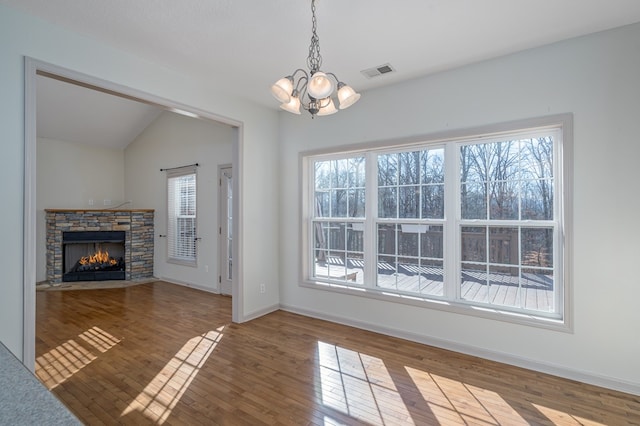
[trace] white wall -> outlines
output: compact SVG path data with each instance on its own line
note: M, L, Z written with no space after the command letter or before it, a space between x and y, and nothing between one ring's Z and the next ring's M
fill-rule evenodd
M636 195L638 160L640 156L640 24L531 50L393 86L364 93L359 103L346 111L311 121L285 114L281 115L281 232L281 303L289 309L307 312L391 333L487 356L633 392L640 393L640 340L638 333L640 322L640 276L637 271L640 236L638 223L640 200ZM308 288L299 287L300 239L298 154L306 150L371 141L388 140L565 112L574 112L574 267L573 272L575 333L566 333Z
M125 149L125 192L127 200L132 200L131 208L153 208L155 214L154 276L210 291L218 292L218 223L219 213L218 196L219 188L217 175L219 165L230 164L232 160L232 146L237 137L235 129L225 124L182 116L172 112L164 112ZM166 175L161 169L198 163L197 174L197 234L201 239L198 243L198 261L195 267L183 266L166 262L167 240L158 236L167 233L167 188Z
M38 189L36 202L37 216L37 247L36 282L46 281L46 226L44 209L69 208L104 208L104 200L110 200L112 206L124 201L124 150L114 149L43 138L37 138L37 185ZM90 206L89 200L94 200L94 206Z
M277 181L277 147L278 127L277 112L223 93L223 87L214 87L215 78L200 79L178 73L163 66L45 22L0 5L0 119L3 154L0 158L0 178L5 184L0 187L0 232L7 243L0 244L0 267L3 272L3 281L0 290L0 339L18 358L23 359L23 249L24 148L24 57L30 57L123 86L241 122L241 140L236 178L242 187L240 199L243 208L240 217L244 225L243 234L238 242L245 268L239 275L243 278L241 304L238 308L241 321L248 315L270 309L278 300L278 252L274 248L277 240L278 190L276 184L268 197L264 193L263 183ZM260 295L259 283L269 282L267 294Z

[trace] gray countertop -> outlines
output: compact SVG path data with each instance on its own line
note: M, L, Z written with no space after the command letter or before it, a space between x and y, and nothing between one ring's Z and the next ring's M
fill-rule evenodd
M81 425L77 418L51 393L37 379L4 345L0 342L0 425Z

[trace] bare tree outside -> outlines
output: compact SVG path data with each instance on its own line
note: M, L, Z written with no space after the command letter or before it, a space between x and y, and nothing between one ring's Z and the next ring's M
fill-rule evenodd
M461 143L451 142L450 146L459 150L458 170L445 171L445 145L383 152L369 152L313 162L313 277L352 285L374 286L385 291L432 296L445 296L444 258L447 244L458 245L459 278L455 298L476 303L551 312L555 310L554 255L554 239L558 236L555 215L554 136L545 135ZM448 199L459 199L460 206L447 206L453 210L445 213L445 174L459 176L459 181L449 187L458 194L449 193ZM376 275L365 282L365 238L371 238L375 252L366 256L367 262L375 262ZM373 191L377 206L367 206L366 191ZM367 159L373 161L377 176L367 176ZM459 221L454 230L444 224L451 220Z
M496 303L517 306L528 305L521 292L510 300L497 300L500 286L516 286L519 290L526 286L553 288L553 228L521 225L516 223L523 220L534 221L553 220L553 139L549 136L536 138L464 145L460 146L460 191L462 220L487 220L487 225L462 228L461 236L462 284L463 288L471 288L474 282L483 286L473 293L474 300L482 299L489 303ZM511 221L518 226L490 225L491 221Z
M313 233L314 243L314 275L341 281L362 281L364 264L363 230L358 224L341 220L347 218L365 218L365 156L349 158L314 162L314 191L315 197Z
M393 222L378 224L377 241L378 251L376 284L381 288L424 294L439 295L443 293L443 227L416 223L416 220L436 220L444 218L444 149L437 148L403 152L378 154L378 218Z

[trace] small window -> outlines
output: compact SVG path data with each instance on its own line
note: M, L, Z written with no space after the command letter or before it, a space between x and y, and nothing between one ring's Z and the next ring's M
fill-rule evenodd
M196 228L196 174L193 168L173 170L167 173L168 196L168 213L167 217L168 229L167 235L168 249L168 260L179 263L195 264L197 255L196 244L197 239Z

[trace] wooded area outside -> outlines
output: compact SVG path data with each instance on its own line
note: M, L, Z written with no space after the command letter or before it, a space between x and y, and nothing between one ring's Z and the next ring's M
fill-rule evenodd
M346 158L314 162L314 277L361 286L365 285L365 217L372 212L366 205L366 190L377 191L376 226L376 287L400 292L431 296L443 296L445 280L444 266L445 174L445 148L439 148L408 151L376 153L373 157L361 154ZM469 301L545 311L554 311L554 145L552 136L545 135L540 137L481 143L459 144L458 184L459 214L458 240L460 247L460 299ZM366 158L376 158L377 179L366 181Z

